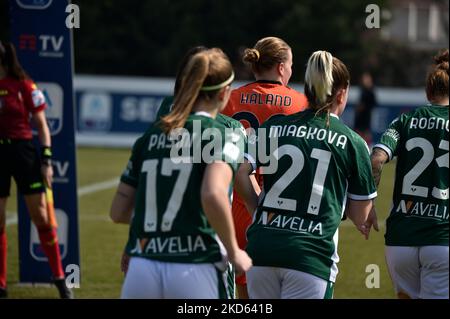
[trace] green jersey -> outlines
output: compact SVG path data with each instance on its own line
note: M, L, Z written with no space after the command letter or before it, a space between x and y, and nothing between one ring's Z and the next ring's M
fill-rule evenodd
M224 250L215 232L209 224L202 208L200 191L206 166L215 160L221 160L229 164L234 173L242 159L244 143L240 135L222 125L202 112L198 112L189 116L183 129L176 138L170 138L155 124L135 143L129 163L121 178L122 182L136 188L136 195L134 213L130 229L130 234L126 249L129 255L170 262L187 263L213 263L223 261Z
M174 98L173 96L169 96L165 97L161 104L159 109L158 110L156 117L157 120L166 115L170 112L173 106Z
M339 259L337 253L338 229L345 207L347 197L354 200L368 200L376 197L376 190L372 176L368 148L363 139L340 121L336 115L331 114L328 127L326 114L316 115L310 110L272 120L262 126L267 135L261 138L262 131L258 131L258 148L262 140L278 139L278 145L272 156L274 161L279 161L275 173L263 174L263 192L252 224L247 232L248 242L247 251L253 260L253 264L259 266L280 267L302 271L330 281L334 282L337 274L337 263ZM261 166L264 173L266 164L257 159L256 166ZM249 139L249 148L253 139Z
M448 138L449 128L449 106L428 105L402 115L393 121L381 138L380 143L373 146L385 150L391 159L397 155L396 173L391 213L387 220L386 245L393 246L404 246L449 245L449 142Z

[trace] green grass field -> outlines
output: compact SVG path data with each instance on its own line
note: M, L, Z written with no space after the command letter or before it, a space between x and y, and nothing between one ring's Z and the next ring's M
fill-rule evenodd
M112 188L79 197L79 216L81 268L81 287L75 290L75 298L119 298L123 276L120 270L120 258L127 236L127 226L113 224L109 219L109 208L116 188ZM385 263L383 237L385 229L384 224L391 200L394 177L394 164L387 164L384 170L377 201L377 209L381 228L379 233L372 232L370 238L367 242L349 222L345 221L340 228L339 253L341 261L338 265L340 270L335 287L335 298L391 298L395 297ZM78 148L78 185L81 187L108 180L119 176L127 162L130 150L121 150ZM58 298L55 287L24 287L19 285L18 260L17 225L12 224L7 227L8 241L8 290L10 298ZM367 289L365 283L367 275L366 266L370 264L378 265L380 270L380 288ZM9 219L16 210L15 194L13 193L7 207Z

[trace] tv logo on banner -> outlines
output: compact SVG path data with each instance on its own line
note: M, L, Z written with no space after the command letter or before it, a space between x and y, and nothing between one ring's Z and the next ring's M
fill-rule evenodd
M64 54L62 50L62 46L64 41L64 36L59 36L44 34L37 36L33 34L21 34L19 37L19 50L39 51L39 56L43 57L54 58L63 58ZM38 48L38 43L40 44Z

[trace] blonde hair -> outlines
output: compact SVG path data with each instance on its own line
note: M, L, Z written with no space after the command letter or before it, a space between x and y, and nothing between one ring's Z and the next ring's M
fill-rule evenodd
M315 51L308 60L305 78L305 86L304 90L309 103L309 107L316 111L316 114L324 111L328 112L328 116L333 103L333 101L339 89L346 88L349 86L350 80L350 76L347 67L338 59L334 57L328 51Z
M167 134L173 129L183 127L189 115L192 111L194 104L200 99L208 101L212 100L223 87L219 84L226 83L228 85L233 76L233 71L232 66L228 58L222 50L218 48L213 48L195 54L189 60L185 68L181 77L180 86L175 96L173 110L167 115L162 117L159 124L163 131ZM210 87L206 90L201 89L206 87ZM209 89L213 86L213 90Z
M276 65L283 62L286 62L288 58L288 52L292 50L287 43L281 39L276 37L266 37L258 41L253 48L249 48L245 49L243 57L243 62L250 64L254 73L259 73L270 70Z
M433 99L439 97L449 97L449 50L447 49L437 54L433 59L434 63L432 67L427 76L426 85L426 91L428 99Z

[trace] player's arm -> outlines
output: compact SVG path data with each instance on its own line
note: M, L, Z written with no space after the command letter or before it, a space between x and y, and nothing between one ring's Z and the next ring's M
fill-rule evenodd
M44 111L39 111L32 114L32 120L35 127L37 129L41 147L41 160L42 164L41 171L45 182L47 186L51 188L53 176L53 171L51 163L51 155L52 157L51 148L51 137L49 129L47 123Z
M375 146L371 154L371 160L372 174L377 190L381 179L381 177L384 164L389 161L389 155L385 149ZM368 217L367 221L365 224L365 228L363 233L368 240L369 232L372 225L376 231L379 231L377 216L375 205L373 205Z
M389 161L389 156L386 151L380 148L376 147L375 147L372 152L371 156L372 174L377 188L378 188L381 178L382 171L383 167L383 165Z
M362 201L356 200L348 199L345 212L346 216L351 220L359 231L368 239L370 228L373 225L378 232L378 226L376 221L370 220L369 216L371 216L373 205L373 200L360 200Z
M253 167L246 159L245 162L240 165L239 169L236 174L235 181L235 188L238 194L240 195L244 202L248 211L248 212L252 213L256 210L258 202L258 196L260 192L260 188L253 173Z
M132 214L133 209L135 204L135 198L136 188L133 187L123 182L120 182L117 190L113 199L112 204L110 210L110 216L112 220L116 223L120 223L129 224L131 220Z
M229 188L233 175L231 167L224 162L219 161L208 165L206 168L201 187L201 199L203 208L206 216L210 224L215 230L226 249L230 260L235 266L238 273L247 271L251 267L252 262L247 253L239 248L236 237L232 217L231 209L228 196Z

